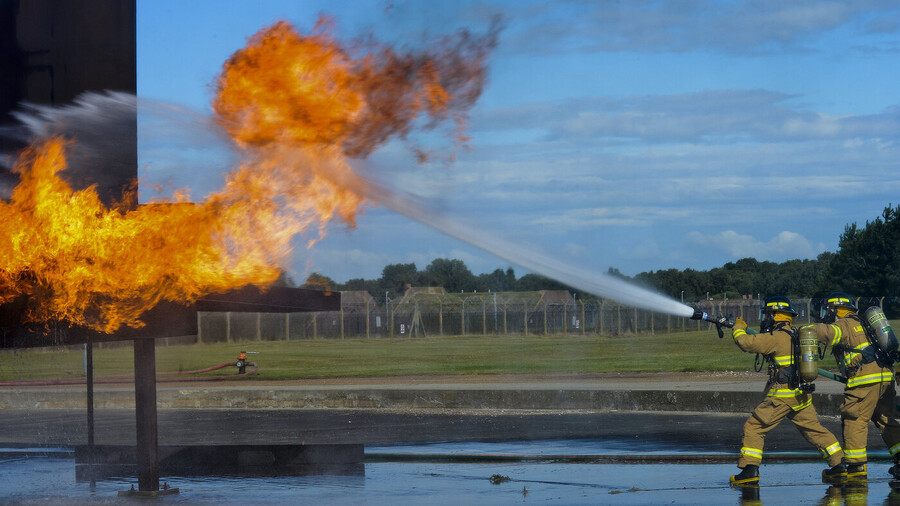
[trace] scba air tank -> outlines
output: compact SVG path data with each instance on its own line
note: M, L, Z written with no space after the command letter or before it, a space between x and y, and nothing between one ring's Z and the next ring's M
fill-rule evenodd
M873 333L879 347L888 354L892 354L898 350L898 341L889 323L884 314L878 306L872 306L865 311L864 317Z
M800 358L799 367L799 374L800 378L803 382L810 383L814 381L818 374L818 344L816 332L810 327L800 328L799 337Z

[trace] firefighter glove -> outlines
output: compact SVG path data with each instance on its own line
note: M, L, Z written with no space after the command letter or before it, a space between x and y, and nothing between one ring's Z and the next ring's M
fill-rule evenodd
M746 322L740 317L737 317L734 324L734 329L737 329L746 330L748 326Z

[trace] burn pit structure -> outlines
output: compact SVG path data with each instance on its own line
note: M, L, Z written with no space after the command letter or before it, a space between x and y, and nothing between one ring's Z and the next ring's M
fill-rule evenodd
M19 181L7 161L28 144L28 138L8 134L18 122L13 113L25 104L64 106L86 92L118 91L136 95L136 8L134 0L93 0L89 2L61 2L50 0L0 0L0 128L8 135L0 135L0 168L0 198L6 199ZM340 309L340 293L275 287L263 290L250 286L222 294L211 294L190 305L162 302L140 317L147 324L141 328L122 328L110 335L64 322L25 322L22 315L29 304L40 302L22 296L0 307L0 349L80 344L88 344L88 450L93 450L93 404L91 350L94 343L129 340L134 342L135 385L136 449L139 492L153 494L160 492L157 436L155 339L196 334L198 330L198 313L223 311L287 313L313 311L336 311ZM137 206L136 200L122 200L126 189L134 189L137 181L137 121L135 117L127 119L124 132L128 142L118 143L113 155L102 158L73 158L63 176L75 191L94 184L104 205Z

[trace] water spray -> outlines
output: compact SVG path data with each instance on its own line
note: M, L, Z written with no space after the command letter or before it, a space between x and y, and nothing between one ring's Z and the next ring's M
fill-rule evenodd
M366 197L394 211L431 227L445 234L465 242L524 268L601 297L606 297L636 307L681 317L692 317L696 309L658 293L636 286L618 278L603 273L587 272L581 268L577 268L536 251L525 249L520 245L501 238L494 232L459 221L453 220L405 195L387 188L382 184L360 176L358 181L340 181Z

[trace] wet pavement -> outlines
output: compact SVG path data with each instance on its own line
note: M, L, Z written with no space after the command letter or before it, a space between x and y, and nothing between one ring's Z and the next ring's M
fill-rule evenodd
M819 479L823 463L787 420L768 435L760 490L734 490L727 485L727 477L734 472L742 427L750 410L764 397L762 375L602 375L595 377L530 377L385 379L360 381L275 382L159 385L159 445L307 444L364 443L366 458L363 472L346 475L244 477L228 476L162 476L183 492L159 501L198 504L231 504L256 499L266 503L393 504L512 504L553 502L563 504L761 504L819 504L898 503L887 479L887 452L873 426L869 432L870 478L867 489L824 486ZM87 438L84 387L0 388L0 446L68 446L83 445ZM121 503L115 493L134 484L134 477L104 479L91 485L74 481L74 460L4 453L0 464L0 502L31 503L65 502ZM95 444L134 444L135 424L131 386L98 386L95 419ZM620 454L676 455L698 453L718 456L701 462L660 460L655 464L598 459L547 459L546 455L605 451ZM815 402L825 426L838 435L841 424L836 412L843 391L838 384L820 379ZM421 455L425 453L472 452L479 454L500 454L512 451L533 455L535 459L459 459ZM808 457L799 463L778 455L801 452ZM491 483L493 475L508 478Z

